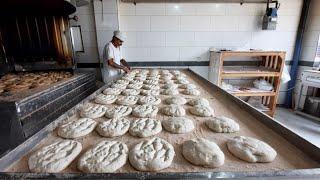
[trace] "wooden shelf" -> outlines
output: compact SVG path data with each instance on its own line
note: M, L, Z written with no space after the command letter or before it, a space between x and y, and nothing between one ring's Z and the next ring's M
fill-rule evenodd
M232 94L236 96L242 97L245 96L274 96L277 94L274 92L254 92L243 91L239 92L229 92Z
M240 90L236 88L228 92L238 97L243 96L260 96L262 100L261 104L262 104L269 109L265 111L269 116L273 116L275 112L277 100L279 94L280 86L280 80L285 60L285 52L281 51L216 51L210 51L210 61L209 80L220 86L225 79L230 79L234 80L244 78L253 77L262 78L273 85L275 91L264 91L252 88L249 88L249 90ZM248 57L259 60L259 63L255 64L251 64L244 66L240 63L236 62L243 62L249 60L239 60L239 57ZM236 60L233 64L227 66L225 62L230 61L233 56ZM248 58L240 58L243 59L250 59Z
M281 74L275 70L270 68L262 67L240 67L224 66L222 71L221 76L225 78L228 77L271 77L278 76Z

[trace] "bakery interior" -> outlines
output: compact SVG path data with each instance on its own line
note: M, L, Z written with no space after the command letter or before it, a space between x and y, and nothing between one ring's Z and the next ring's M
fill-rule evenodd
M0 7L0 179L154 179L171 179L258 178L269 179L320 179L320 1L316 0L2 0Z

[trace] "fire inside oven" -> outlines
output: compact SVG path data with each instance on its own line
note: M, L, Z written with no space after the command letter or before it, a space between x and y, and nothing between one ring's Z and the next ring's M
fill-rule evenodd
M63 68L72 67L73 64L72 59L72 51L66 34L68 26L68 18L64 16L40 16L36 17L26 16L27 17L20 16L16 17L6 17L5 19L1 18L0 37L4 52L5 58L9 66L13 66L15 71L22 71L26 67L35 66L42 63L44 69L50 69L55 67L59 67Z

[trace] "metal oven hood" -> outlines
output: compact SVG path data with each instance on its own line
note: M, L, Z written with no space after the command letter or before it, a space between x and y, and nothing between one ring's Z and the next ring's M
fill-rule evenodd
M14 15L12 16L21 15L68 15L73 13L76 11L76 7L69 2L64 0L1 0L0 5L0 15L3 16L7 16Z
M195 3L242 3L267 3L268 0L121 0L122 2L135 3L154 3L158 2L177 3L181 3L185 2L190 3L194 2Z

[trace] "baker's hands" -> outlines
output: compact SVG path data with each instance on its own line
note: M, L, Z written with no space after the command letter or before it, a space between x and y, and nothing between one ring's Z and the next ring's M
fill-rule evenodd
M129 69L128 67L124 67L123 70L127 73L129 73L131 68Z

